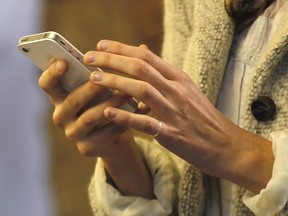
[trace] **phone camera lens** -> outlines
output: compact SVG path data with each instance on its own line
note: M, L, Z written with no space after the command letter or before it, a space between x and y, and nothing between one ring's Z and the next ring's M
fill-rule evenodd
M31 49L23 48L22 47L22 51L28 53L30 50Z

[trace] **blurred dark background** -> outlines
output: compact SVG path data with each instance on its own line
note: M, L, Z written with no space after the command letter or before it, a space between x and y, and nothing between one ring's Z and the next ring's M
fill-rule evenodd
M81 51L84 53L89 50L93 50L99 40L104 39L116 40L133 45L147 44L151 50L158 54L160 53L162 40L162 0L146 0L141 1L129 0L59 0L44 0L44 8L43 31L53 30L58 32L65 37ZM52 109L47 115L47 126L50 139L52 156L51 161L52 165L51 176L51 182L56 203L56 212L57 216L87 216L92 215L89 204L87 190L89 182L95 166L95 158L88 158L79 154L76 148L73 144L66 141L62 130L55 127L52 122L51 117Z

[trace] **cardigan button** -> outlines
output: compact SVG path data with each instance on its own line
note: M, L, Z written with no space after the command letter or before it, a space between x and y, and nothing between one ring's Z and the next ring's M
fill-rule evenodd
M251 111L254 117L259 121L266 121L271 120L273 119L276 112L276 106L274 102L270 97L265 96L261 96L256 99L256 100L252 102L251 109Z

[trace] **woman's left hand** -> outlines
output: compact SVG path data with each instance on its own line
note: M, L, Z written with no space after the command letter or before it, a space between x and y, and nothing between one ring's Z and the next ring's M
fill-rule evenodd
M161 129L160 133L156 138L159 143L182 158L208 174L220 177L225 176L231 168L237 170L238 162L241 161L243 156L247 159L255 156L255 145L245 142L253 138L263 141L259 136L254 136L248 132L243 130L231 122L221 114L199 89L186 73L172 66L153 53L144 44L139 47L129 46L118 42L105 40L98 43L96 51L87 52L84 58L84 62L90 66L96 66L102 68L107 68L115 71L122 75L100 72L94 72L91 76L91 80L94 84L117 90L126 94L132 96L141 101L151 109L153 116L131 113L123 110L110 107L105 109L104 113L106 118L111 121L116 123L134 128L150 135L155 135Z

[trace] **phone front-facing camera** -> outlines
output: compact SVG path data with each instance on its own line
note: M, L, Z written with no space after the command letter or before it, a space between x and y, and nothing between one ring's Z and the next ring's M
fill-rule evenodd
M23 48L22 47L22 51L28 53L30 50L31 49Z

